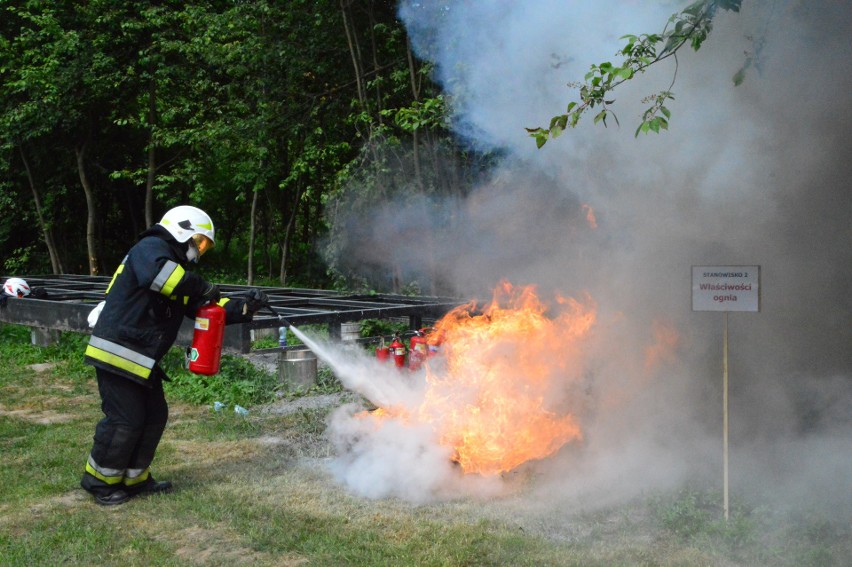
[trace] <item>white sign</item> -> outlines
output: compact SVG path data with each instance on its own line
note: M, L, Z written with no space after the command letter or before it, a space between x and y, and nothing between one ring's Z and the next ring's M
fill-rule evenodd
M692 311L757 312L760 306L759 279L760 266L692 266Z

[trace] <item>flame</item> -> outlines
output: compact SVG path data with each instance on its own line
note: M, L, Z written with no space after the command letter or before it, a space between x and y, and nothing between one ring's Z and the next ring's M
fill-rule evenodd
M665 362L670 362L674 360L675 354L681 343L681 339L673 323L659 320L655 320L652 325L652 329L654 340L652 344L645 349L645 370L649 372Z
M474 303L455 308L437 323L432 337L439 337L441 356L427 362L425 395L419 408L403 417L431 424L440 443L451 448L456 460L464 472L488 475L509 471L525 462L550 456L570 441L583 439L579 423L571 413L552 405L568 382L581 376L579 344L592 328L596 318L595 304L588 296L582 302L572 298L557 297L553 306L548 306L537 297L534 286L516 288L504 281L496 288L492 302L479 311ZM395 414L391 409L383 415Z
M594 210L591 206L587 204L583 204L582 208L586 213L586 219L591 229L597 229L598 227L596 216Z

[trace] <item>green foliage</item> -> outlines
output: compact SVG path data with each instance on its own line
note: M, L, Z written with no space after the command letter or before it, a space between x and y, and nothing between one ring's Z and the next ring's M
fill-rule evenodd
M538 127L526 129L540 149L548 140L558 138L567 128L576 126L587 111L596 110L593 123L607 125L607 117L619 122L611 107L615 102L611 94L620 84L633 79L651 66L676 55L677 51L687 44L697 52L712 31L713 20L718 10L739 12L741 0L698 0L680 12L671 16L663 32L656 34L626 35L621 38L627 42L616 54L623 58L619 65L608 62L592 64L582 83L571 84L579 89L579 101L569 102L565 113L554 116L547 128ZM643 113L642 120L634 135L651 132L657 133L667 129L671 113L664 103L674 98L670 88L647 98L642 102L651 102L651 106ZM748 64L734 78L735 85L740 83Z
M344 388L331 369L325 366L319 366L317 370L316 383L308 388L290 388L280 391L276 394L279 400L293 400L310 396L333 394L343 392ZM316 432L319 433L324 429L325 424L324 419L321 425L321 429Z
M360 333L362 337L368 337L391 336L397 333L404 333L408 328L406 323L388 320L372 319L368 319L361 322Z
M208 263L227 273L323 288L330 283L316 243L329 228L324 213L327 197L370 137L356 128L388 120L380 112L391 107L401 109L395 135L407 136L441 120L442 104L423 66L416 74L424 96L419 102L410 90L405 32L391 4L373 1L344 6L296 0L283 9L272 1L163 3L146 1L129 3L100 0L70 3L0 2L0 207L7 213L0 222L0 241L8 271L42 273L50 269L22 156L32 165L34 187L40 191L45 224L54 231L66 272L88 272L85 221L90 214L80 190L80 173L87 173L94 196L94 225L103 271L111 271L144 227L145 186L152 188L154 220L171 205L191 203L210 211L217 225L217 253ZM356 107L349 105L361 85L380 95ZM360 69L375 64L377 68L353 81L352 56L361 57ZM355 43L351 46L342 32L345 15ZM258 195L254 234L250 234L252 203ZM249 275L244 268L250 259L255 267Z
M93 376L92 369L83 362L83 354L89 336L77 333L59 333L57 342L45 347L33 346L31 339L31 329L24 326L0 323L0 342L5 346L0 352L0 365L13 363L24 365L43 363L52 363L56 366L56 370L79 381L85 381Z
M645 110L642 121L635 134L636 137L640 133L646 133L650 131L657 133L662 129L668 129L668 120L672 114L664 104L665 100L673 100L675 96L669 91L664 91L649 98L642 102L653 101L652 106Z
M183 349L173 347L160 364L171 380L164 385L168 395L192 403L209 405L217 401L227 404L231 407L238 405L248 407L269 402L275 398L275 391L278 385L277 376L258 369L244 359L229 355L223 355L219 373L211 376L193 374L185 368L185 354Z
M704 550L716 558L715 562L748 565L828 566L843 565L846 544L836 547L837 542L850 541L850 528L844 521L831 520L822 513L806 510L780 510L753 506L742 495L735 495L729 511L729 520L725 520L722 505L722 495L716 491L693 488L685 488L676 492L657 495L649 499L653 520L662 528L666 538Z
M674 494L657 498L654 504L655 516L662 528L683 542L699 543L708 548L716 548L727 554L733 554L754 544L762 527L762 511L749 509L742 505L731 506L728 521L724 517L721 495L713 491L685 488Z
M30 330L26 327L15 325L0 323L0 343L5 346L0 352L0 362L7 364L17 360L19 364L32 364L39 360L38 355L29 344L30 342Z
M17 273L28 273L28 268L31 264L30 263L31 258L35 245L32 244L28 246L12 250L3 260L3 268L6 273L14 274Z
M185 350L174 346L162 361L161 366L172 380L164 385L168 395L177 399L197 404L212 404L215 400L231 405L238 404L246 407L267 403L275 399L278 383L277 376L259 369L243 358L230 355L223 355L220 372L213 376L196 375L186 369ZM94 370L84 363L83 355L89 336L77 333L61 333L58 342L48 347L36 347L31 344L29 328L16 325L0 324L0 342L5 346L0 352L0 363L34 364L48 362L55 364L55 370L82 383L94 380Z
M404 107L393 110L384 110L380 112L384 116L391 116L399 127L406 132L412 132L423 129L425 130L443 128L447 126L447 109L444 94L436 97L415 101L408 107Z
M316 385L313 391L326 394L339 392L344 390L341 384L330 368L323 366L318 368Z
M264 349L275 348L279 346L279 342L277 337L264 337L256 339L251 346L252 350L260 350Z
M715 526L720 520L724 521L719 504L720 500L719 495L688 489L684 489L673 498L658 503L656 514L662 527L679 537L687 540L707 531L710 526Z

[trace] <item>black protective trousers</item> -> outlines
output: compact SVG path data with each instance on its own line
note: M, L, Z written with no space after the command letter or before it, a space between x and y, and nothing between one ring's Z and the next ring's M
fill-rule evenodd
M96 367L97 382L102 402L101 407L105 417L96 424L94 440L86 470L81 481L81 486L94 495L107 495L118 490L133 490L124 480L117 482L126 471L147 471L153 459L168 419L168 409L159 372L153 372L150 388L126 378ZM91 473L93 463L97 476ZM100 471L108 471L103 476Z

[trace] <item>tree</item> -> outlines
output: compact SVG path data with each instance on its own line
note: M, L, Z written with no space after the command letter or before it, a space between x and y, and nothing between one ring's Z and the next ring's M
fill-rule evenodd
M738 13L742 0L698 0L682 11L671 16L663 31L657 34L628 35L621 37L628 42L617 53L624 58L619 66L607 61L592 65L582 84L573 85L579 87L579 101L572 101L567 106L566 112L552 117L548 128L537 127L526 129L540 149L549 139L557 138L567 127L575 127L586 112L595 109L594 123L603 123L605 127L609 117L619 122L611 107L616 100L610 98L613 91L620 85L634 78L653 65L669 58L677 59L677 52L687 44L697 51L712 31L713 21L719 9ZM671 111L665 106L666 101L675 99L672 90L676 76L676 70L670 87L649 98L652 105L645 110L635 134L653 132L667 129ZM734 84L739 84L750 61L734 76Z
M261 276L327 286L330 278L318 244L326 235L346 230L326 209L334 194L351 190L358 208L389 201L424 203L438 195L464 192L464 177L450 164L468 157L454 144L444 122L449 102L430 79L430 66L414 59L393 1L337 2L250 0L139 1L99 0L60 3L0 0L0 188L0 205L13 213L0 218L0 253L14 270L107 273L120 261L128 243L170 206L189 203L207 210L216 221L218 252L201 267L227 273L242 272L250 282ZM396 266L393 287L400 291L417 276ZM345 259L328 256L335 274L351 273ZM347 182L364 179L360 188Z

